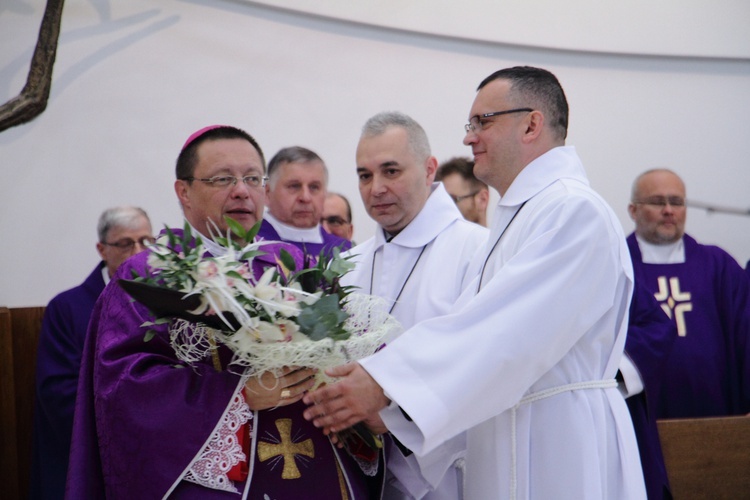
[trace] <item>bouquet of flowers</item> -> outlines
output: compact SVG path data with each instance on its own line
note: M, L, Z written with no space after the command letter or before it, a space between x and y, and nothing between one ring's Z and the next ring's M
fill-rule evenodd
M315 263L306 255L291 255L299 250L281 242L254 242L261 222L248 231L231 218L226 218L230 233L225 237L212 234L212 239L224 252L220 255L208 255L202 238L193 232L186 221L181 235L168 229L149 248L148 265L151 273L143 276L134 271L131 280L120 280L119 284L132 297L146 306L155 318L142 326L169 324L170 343L178 359L192 365L210 357L216 370L223 370L218 350L222 344L230 349L232 356L227 368L247 377L294 366L317 368L317 384L331 381L323 371L327 368L371 355L402 327L384 308L381 299L357 293L340 284L341 277L351 270L354 265L334 251L332 260L321 254ZM338 434L352 455L372 460L374 450L382 447L382 442L360 423ZM150 341L156 332L149 328L143 340Z
M150 248L148 263L152 273L143 277L134 272L133 280L121 280L120 285L135 299L147 306L157 319L144 325L170 323L170 342L179 360L192 364L210 357L216 369L221 370L217 349L221 343L234 353L228 368L250 375L291 366L318 368L319 383L326 380L324 369L375 353L401 325L383 309L380 299L356 293L340 284L340 278L352 269L353 264L336 252L330 261L322 255L313 263L306 255L298 259L282 247L278 252L264 252L282 246L277 242L253 242L261 224L246 232L239 223L227 217L227 225L237 238L212 235L212 239L227 250L223 255L208 255L200 235L194 235L186 222L181 236L168 229ZM144 340L149 341L155 333L150 329ZM259 264L260 259L270 265L264 270Z

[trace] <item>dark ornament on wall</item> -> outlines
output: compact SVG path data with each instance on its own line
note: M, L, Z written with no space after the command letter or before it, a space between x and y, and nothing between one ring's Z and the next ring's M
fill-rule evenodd
M0 132L12 127L31 121L39 115L46 109L51 87L53 69L59 37L64 0L48 0L42 21L36 46L31 63L26 83L19 95L0 106Z

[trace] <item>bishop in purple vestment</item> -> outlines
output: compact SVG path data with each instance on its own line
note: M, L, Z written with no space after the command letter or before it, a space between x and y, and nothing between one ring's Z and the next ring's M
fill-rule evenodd
M155 326L156 335L146 343L144 322L154 320L149 311L113 283L104 290L94 309L83 355L66 497L73 499L87 498L284 499L363 499L379 497L382 463L362 463L335 448L324 434L303 419L301 398L312 384L310 369L291 372L278 379L278 383L263 386L233 370L216 371L210 359L187 366L178 360L170 345L167 325ZM232 127L216 126L201 130L188 140L178 159L175 187L188 223L205 237L214 225L226 234L225 216L235 219L247 230L262 216L264 160L258 144L245 132ZM141 275L148 272L146 252L126 261L113 280L129 279L134 271ZM269 253L254 260L253 271L257 277L264 267L276 264L277 250L263 249ZM301 267L303 254L293 246L285 246ZM219 354L224 367L232 354L222 345ZM208 252L216 255L222 248L207 243Z

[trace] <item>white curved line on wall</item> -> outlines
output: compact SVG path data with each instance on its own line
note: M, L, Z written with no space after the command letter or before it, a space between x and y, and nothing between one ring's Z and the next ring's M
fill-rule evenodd
M536 0L531 1L487 0L377 0L245 0L246 2L351 22L428 34L489 42L551 49L619 54L738 59L750 59L750 0Z

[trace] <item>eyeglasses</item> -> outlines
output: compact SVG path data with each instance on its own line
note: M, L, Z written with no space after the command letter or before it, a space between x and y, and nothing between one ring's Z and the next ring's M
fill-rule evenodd
M475 115L470 118L469 123L464 126L466 132L478 132L482 131L486 122L486 118L507 114L521 112L530 112L534 110L531 108L516 108L508 110Z
M324 217L320 219L321 224L326 223L334 227L338 227L350 223L339 216L330 216L328 217Z
M181 180L190 181L200 181L217 188L225 188L231 186L236 186L239 180L243 181L246 186L253 188L265 187L268 178L264 176L254 175L248 175L240 178L232 176L216 176L209 178L204 178L186 177Z
M646 199L632 202L635 204L640 204L653 206L663 208L669 205L673 207L683 207L686 205L686 201L683 197L675 196L663 197L665 196L654 196Z
M137 240L137 241L130 238L124 238L119 240L115 242L103 242L104 245L115 247L121 250L130 251L134 248L137 242L142 248L146 248L146 244L152 244L155 242L155 238L149 236L145 236Z
M450 195L450 196L456 204L465 199L474 197L475 195L479 193L479 190L473 192L466 195L458 196Z

